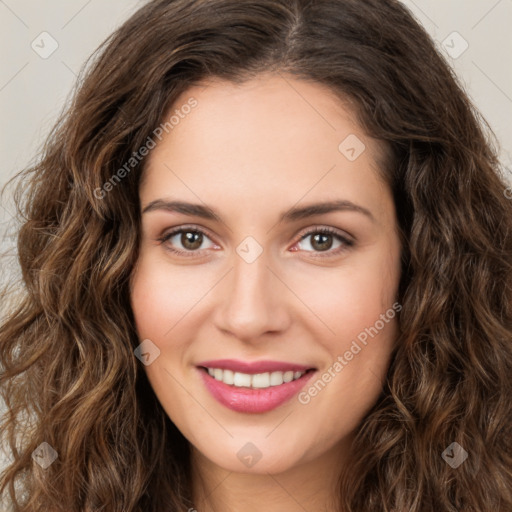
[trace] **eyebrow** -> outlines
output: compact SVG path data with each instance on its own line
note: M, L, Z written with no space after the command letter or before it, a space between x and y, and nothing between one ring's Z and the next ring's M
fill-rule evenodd
M314 203L309 205L298 207L293 207L281 214L278 222L291 222L318 215L326 214L337 211L351 211L363 214L369 218L372 222L377 223L377 222L371 211L350 201L341 199L331 201ZM205 205L191 203L180 201L171 201L163 199L157 199L152 201L142 209L142 213L161 210L180 213L186 215L195 216L224 223L221 217L211 208Z

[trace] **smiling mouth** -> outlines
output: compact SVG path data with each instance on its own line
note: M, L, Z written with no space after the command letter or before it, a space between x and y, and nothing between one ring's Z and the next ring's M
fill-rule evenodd
M313 368L301 371L294 371L290 370L284 371L278 371L255 373L250 373L239 372L227 369L205 367L200 365L198 368L205 372L211 377L216 380L234 388L257 389L264 389L278 386L301 379L306 374L317 371Z
M265 413L277 408L288 402L307 385L317 372L315 368L309 368L299 365L285 365L294 369L292 369L255 373L246 373L224 368L218 368L200 365L196 368L206 389L220 404L238 413Z

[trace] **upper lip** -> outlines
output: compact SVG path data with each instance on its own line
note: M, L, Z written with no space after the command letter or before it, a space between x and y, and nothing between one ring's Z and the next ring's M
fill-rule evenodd
M227 369L236 372L251 374L263 373L277 371L306 371L310 369L314 369L313 367L295 363L268 360L264 360L251 362L247 362L239 360L229 359L220 359L218 360L210 360L201 362L197 366L209 368Z

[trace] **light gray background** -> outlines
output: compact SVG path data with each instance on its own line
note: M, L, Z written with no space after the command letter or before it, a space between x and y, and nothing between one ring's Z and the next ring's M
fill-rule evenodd
M66 102L77 75L85 60L109 34L140 6L144 4L144 0L48 0L36 2L32 0L0 0L0 39L2 51L2 63L0 71L0 110L2 133L0 144L0 187L17 171L28 165L35 157L46 135ZM512 37L510 28L512 19L512 0L403 0L432 36L455 70L473 101L488 121L502 145L502 161L512 183L512 139L511 135L512 105ZM41 43L41 32L48 32L59 46L48 58L43 58L31 48L33 42L48 49L51 41L47 38ZM0 235L4 232L13 211L9 196L0 202ZM16 266L4 259L0 264L0 281L16 272ZM3 237L0 252L13 245L14 239L12 235Z

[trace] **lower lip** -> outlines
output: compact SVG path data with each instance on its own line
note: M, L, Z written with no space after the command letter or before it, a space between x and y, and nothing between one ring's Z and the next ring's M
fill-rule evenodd
M215 379L209 375L207 371L202 368L198 368L206 387L216 400L233 411L247 413L262 413L275 409L289 400L298 393L317 371L309 371L296 380L276 386L261 389L255 389L244 387L237 387L229 385Z

